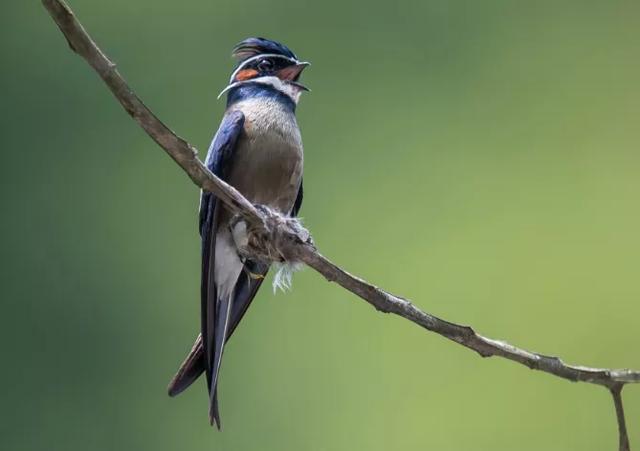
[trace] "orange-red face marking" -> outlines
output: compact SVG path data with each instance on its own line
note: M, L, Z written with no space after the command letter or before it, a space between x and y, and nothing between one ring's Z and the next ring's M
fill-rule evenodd
M255 77L260 73L257 70L253 69L245 69L240 71L239 71L235 77L237 81L245 81Z

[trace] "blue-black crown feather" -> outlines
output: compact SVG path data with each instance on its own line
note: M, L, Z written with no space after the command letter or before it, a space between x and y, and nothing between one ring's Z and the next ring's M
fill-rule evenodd
M279 54L290 58L297 59L296 55L286 46L278 42L260 37L253 37L244 40L236 45L231 54L237 59L239 63L251 57L261 54Z

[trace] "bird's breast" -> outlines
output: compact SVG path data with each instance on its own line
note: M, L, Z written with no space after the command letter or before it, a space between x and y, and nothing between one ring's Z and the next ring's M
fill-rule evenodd
M266 205L286 213L291 210L301 183L303 164L303 146L297 122L293 111L285 105L277 101L268 99L256 99L239 102L234 108L242 111L245 116L244 132L240 137L233 158L233 163L230 169L228 181L253 203Z

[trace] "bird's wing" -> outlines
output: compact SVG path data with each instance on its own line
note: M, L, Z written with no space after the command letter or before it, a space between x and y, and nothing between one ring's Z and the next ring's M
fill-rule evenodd
M248 260L245 263L245 270L241 274L236 287L236 295L232 306L227 335L227 340L229 339L247 310L270 267ZM190 386L205 370L204 348L201 333L196 338L192 348L169 385L168 392L170 396L176 396ZM303 187L302 181L290 216L297 216L301 208L303 197ZM204 219L201 213L201 228ZM209 168L218 175L218 171Z
M220 423L217 408L216 385L224 344L226 338L232 303L231 299L222 300L218 298L216 285L214 280L215 258L215 243L218 226L217 222L220 215L220 206L212 194L203 191L201 195L200 212L200 232L202 244L201 289L201 324L202 344L204 355L204 366L207 378L207 383L210 394L210 417L220 428ZM225 115L218 131L209 149L205 163L208 168L222 179L226 178L227 169L230 165L233 153L244 126L244 115L239 111L234 111Z
M298 216L298 214L301 208L303 200L303 180L301 177L300 185L290 216L294 217Z
M216 220L218 210L216 197L211 193L202 190L200 201L199 224L202 245L201 306L202 314L201 329L203 333L197 339L190 353L180 367L170 384L168 390L170 395L174 396L186 389L200 376L207 366L203 354L205 343L202 339L203 334L210 342L215 335L216 291L213 279ZM239 111L232 111L225 115L216 134L213 139L208 151L205 164L210 171L220 178L225 179L227 168L244 124L244 115ZM211 371L207 371L209 386L211 382Z
M210 171L220 178L225 179L225 169L234 150L237 140L241 133L244 123L244 114L236 110L225 115L219 128L211 143L205 160L205 164ZM202 191L200 200L199 223L200 234L203 240L211 230L211 220L212 220L216 202L215 196L208 192Z

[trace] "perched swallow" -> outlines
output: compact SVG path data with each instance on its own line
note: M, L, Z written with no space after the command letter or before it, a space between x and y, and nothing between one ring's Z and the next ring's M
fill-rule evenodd
M227 86L220 95L227 94L227 106L223 119L208 151L205 164L215 174L237 189L252 203L266 206L286 215L296 216L302 204L303 146L295 114L296 107L301 95L307 88L299 82L300 74L310 64L300 61L290 49L280 43L262 38L249 38L239 43L231 53L238 61ZM213 194L202 191L200 199L199 227L202 246L201 297L201 333L168 388L169 396L175 396L187 388L205 371L210 400L209 421L220 429L221 425L217 396L220 367L225 344L237 326L255 296L269 269L268 265L239 257L230 229L231 213Z

